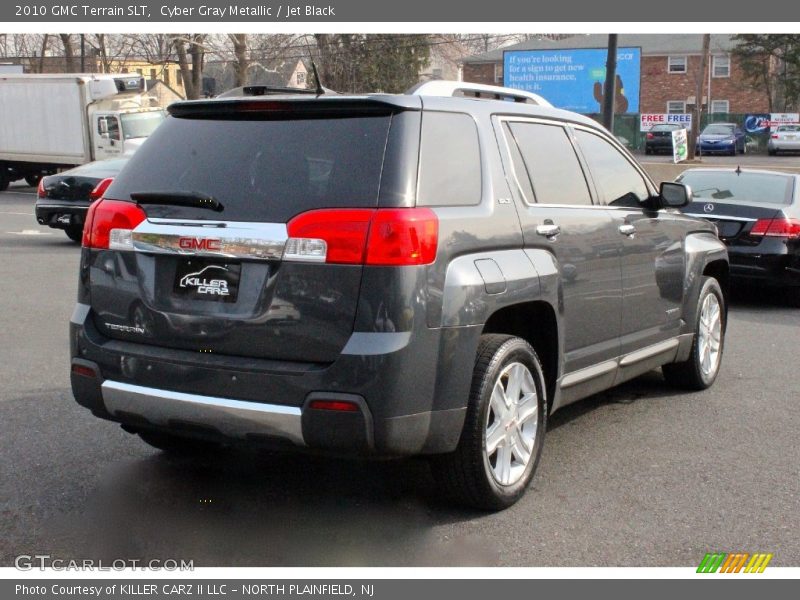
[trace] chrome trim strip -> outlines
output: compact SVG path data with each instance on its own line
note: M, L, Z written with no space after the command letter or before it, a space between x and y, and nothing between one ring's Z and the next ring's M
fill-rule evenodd
M286 223L252 223L248 222L174 219L147 219L134 229L131 235L134 251L158 254L177 254L191 256L206 256L242 259L265 260L281 260L288 235ZM198 246L187 248L180 247L180 238L192 238L198 240ZM212 240L216 242L211 249L202 245L204 241Z
M168 426L172 420L212 427L228 437L243 438L250 434L257 434L285 438L300 446L305 445L302 433L301 408L244 401L163 390L108 380L101 385L103 401L108 412L118 417L120 413L134 414L145 418L155 425Z
M622 357L619 363L620 367L625 367L630 366L652 357L672 350L678 347L679 343L679 339L675 337L663 341L644 348L640 350L632 352Z
M754 222L758 220L754 218L735 217L726 215L719 215L712 213L689 213L685 212L682 214L689 216L697 218L702 218L708 220L714 219L718 221L726 221L749 222Z
M563 376L560 385L561 389L565 389L601 376L614 371L618 365L616 360L611 360L576 371Z

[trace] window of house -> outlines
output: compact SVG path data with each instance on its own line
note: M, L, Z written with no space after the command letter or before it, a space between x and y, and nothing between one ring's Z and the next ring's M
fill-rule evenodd
M503 83L503 65L499 63L494 63L494 83L502 85Z
M305 84L306 82L306 73L304 72L297 72L296 76L296 80L298 84Z
M729 113L729 100L711 100L710 113Z
M171 74L169 69L165 68L163 72L164 81L166 85L170 85L171 83Z
M443 77L443 72L441 68L433 68L432 71L432 79L442 79Z
M715 55L712 59L712 75L716 78L723 78L730 77L730 56L726 55Z
M155 68L151 68L150 71L150 79L152 80L156 80L157 78L157 71Z
M182 86L183 84L182 72L178 69L177 71L176 69L176 81L178 85L178 86Z
M666 107L667 113L672 114L682 114L686 113L686 105L685 101L668 101Z
M687 56L668 56L668 73L687 73Z
M509 124L511 135L510 144L516 143L524 166L524 172L520 173L515 166L516 177L520 180L528 179L534 198L525 198L530 203L570 205L592 205L586 180L574 149L564 128L560 126L534 123L515 123ZM522 189L528 188L527 181L520 181Z

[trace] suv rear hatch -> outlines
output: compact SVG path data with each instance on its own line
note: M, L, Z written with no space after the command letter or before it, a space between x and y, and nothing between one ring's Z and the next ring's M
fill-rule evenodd
M93 211L89 246L99 248L89 271L91 305L97 329L109 338L213 354L321 363L333 362L351 335L358 301L366 232L371 216L383 197L413 202L413 197L397 193L403 168L412 177L411 161L399 160L397 147L409 144L398 131L419 129L413 100L383 101L374 98L278 100L271 98L181 103L170 108L171 115L148 140L106 192L103 202ZM320 254L315 229L333 226L338 237ZM292 230L303 233L288 242Z

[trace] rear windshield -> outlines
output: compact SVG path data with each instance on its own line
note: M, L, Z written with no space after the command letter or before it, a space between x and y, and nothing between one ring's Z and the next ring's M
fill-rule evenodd
M716 172L688 171L679 178L680 182L689 185L696 200L719 200L752 204L791 204L794 177L788 175L744 172L738 175L734 171L728 172Z
M800 125L786 125L782 126L778 126L777 132L800 132Z
M680 129L683 126L672 124L664 124L660 125L656 125L651 128L651 131L655 132L664 131L671 131Z
M146 210L150 217L187 218L263 222L286 222L293 216L307 210L326 207L371 207L377 204L382 165L391 117L383 116L279 120L218 120L169 117L134 155L107 193L107 197L128 200L133 192L197 192L215 197L225 207L221 213L204 210L161 205L148 206Z

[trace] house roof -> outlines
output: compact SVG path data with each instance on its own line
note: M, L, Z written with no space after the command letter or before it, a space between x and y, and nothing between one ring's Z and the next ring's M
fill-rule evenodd
M702 34L619 34L618 47L640 47L643 55L698 54L702 52ZM465 64L473 63L502 62L504 51L534 50L606 48L608 43L608 34L589 34L587 35L576 35L556 40L545 38L534 39L497 49L481 54L465 58L461 63ZM711 34L710 52L730 52L736 45L732 35Z

